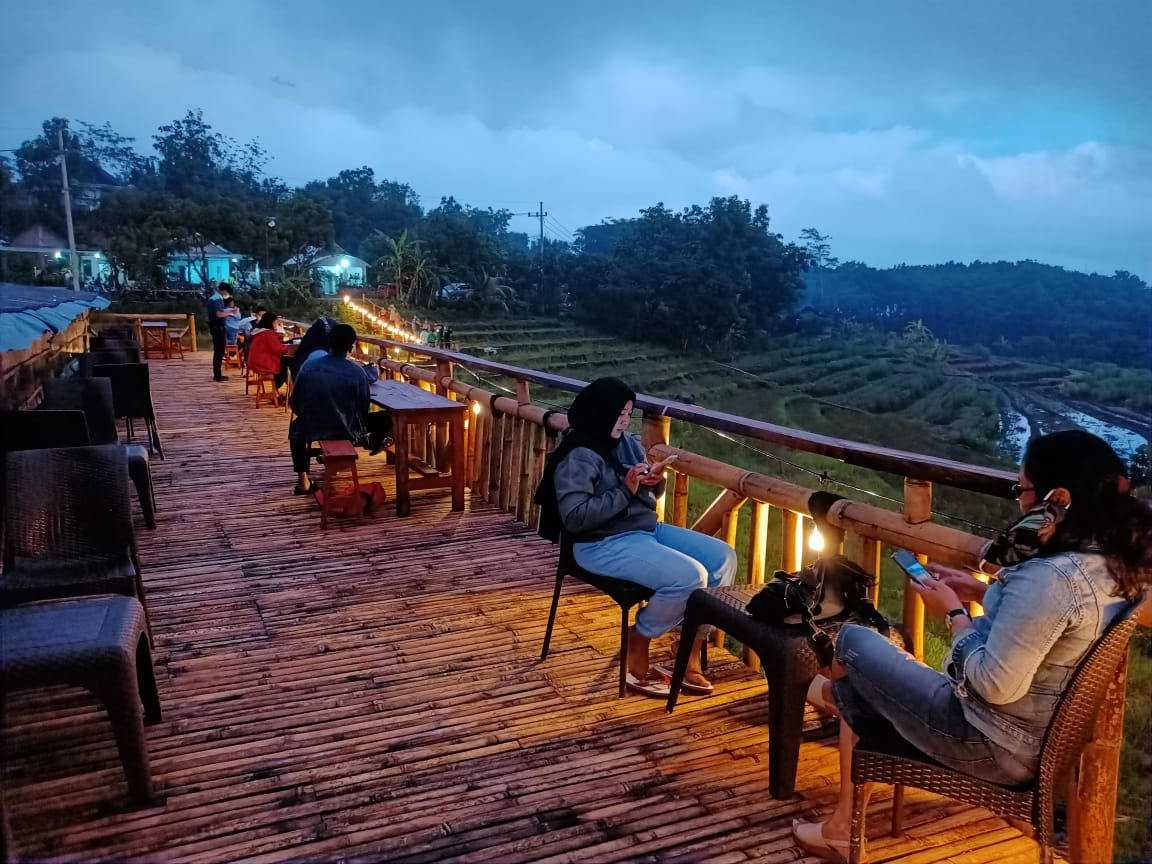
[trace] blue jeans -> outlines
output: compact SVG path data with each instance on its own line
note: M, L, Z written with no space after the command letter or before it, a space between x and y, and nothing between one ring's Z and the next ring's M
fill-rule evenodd
M733 549L719 539L694 531L658 522L655 532L631 531L594 542L574 544L574 557L580 566L595 573L640 584L654 590L652 598L636 615L636 630L645 637L654 638L666 633L682 621L688 597L698 588L732 584L737 566L737 558Z
M1035 776L1037 766L1018 761L1011 751L998 746L967 720L953 684L948 677L920 662L876 632L861 626L846 624L839 631L834 654L847 671L847 676L832 682L833 697L844 719L856 734L866 735L869 729L889 727L917 749L946 767L993 782L1008 785L1026 782Z

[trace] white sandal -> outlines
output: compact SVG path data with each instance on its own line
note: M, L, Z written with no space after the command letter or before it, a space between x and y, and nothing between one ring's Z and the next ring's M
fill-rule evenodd
M824 684L830 680L823 675L817 674L809 685L806 696L806 701L823 714L832 717L839 717L836 704L827 702L824 697Z
M807 853L829 862L847 862L849 858L850 841L846 839L842 840L836 840L825 837L823 833L824 822L807 822L800 820L794 820L792 824L792 834L797 844ZM862 844L861 853L861 859L865 856Z

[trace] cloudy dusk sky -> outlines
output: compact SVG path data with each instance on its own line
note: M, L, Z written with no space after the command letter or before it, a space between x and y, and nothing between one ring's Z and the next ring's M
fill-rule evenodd
M831 235L834 255L875 265L1026 258L1106 274L1122 268L1152 282L1152 3L1145 0L873 0L806 2L514 2L227 0L140 3L133 0L1 0L0 71L4 85L0 148L16 147L52 115L111 125L150 153L154 129L197 107L216 130L240 140L259 138L272 158L268 172L296 185L366 164L382 177L410 183L428 208L450 193L465 203L527 212L544 200L548 235L566 240L581 225L630 215L661 200L674 208L733 193L769 206L774 229L792 240L807 226ZM536 231L536 221L517 216L514 230Z

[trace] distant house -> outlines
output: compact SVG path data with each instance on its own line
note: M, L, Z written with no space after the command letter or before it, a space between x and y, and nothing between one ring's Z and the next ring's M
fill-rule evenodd
M363 287L367 284L368 262L353 255L345 253L337 247L335 251L310 247L300 255L292 257L284 262L284 267L304 269L311 273L318 284L322 293L329 296L337 295L342 287Z
M257 288L260 284L259 263L251 256L236 253L209 241L203 241L203 245L188 251L174 251L169 254L165 268L168 281L190 286L214 285L223 282L242 288Z
M90 212L95 210L100 206L104 192L108 190L125 188L125 184L99 166L93 165L89 169L94 172L93 178L73 184L75 188L72 194L72 204L74 209Z
M38 256L37 271L44 274L61 273L70 267L70 254L67 240L42 224L37 223L9 239L0 238L0 270L2 270L5 256L9 253L20 253ZM102 280L110 276L110 268L106 259L99 249L77 248L80 281L86 284L94 280Z

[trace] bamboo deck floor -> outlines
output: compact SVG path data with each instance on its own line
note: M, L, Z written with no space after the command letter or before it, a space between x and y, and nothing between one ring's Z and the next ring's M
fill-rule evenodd
M284 412L246 404L241 379L212 384L206 352L152 365L152 383L167 460L153 462L159 528L148 532L134 510L156 645L154 659L165 718L146 732L161 805L133 810L106 717L88 695L68 689L19 694L8 701L2 781L18 857L59 861L556 861L786 862L804 859L790 841L790 821L832 804L837 773L834 739L818 736L803 746L797 800L776 802L767 795L766 701L764 680L723 652L714 652L715 697L684 697L672 716L659 701L615 694L618 611L608 598L578 586L567 587L548 660L538 661L553 583L554 550L496 508L471 497L465 513L451 513L448 490L414 493L412 518L397 520L391 501L375 520L339 522L322 533L314 500L293 495ZM887 837L888 795L880 794L870 810L870 861L1035 862L1036 845L985 812L909 790L907 838ZM364 458L360 476L394 485L384 458Z

